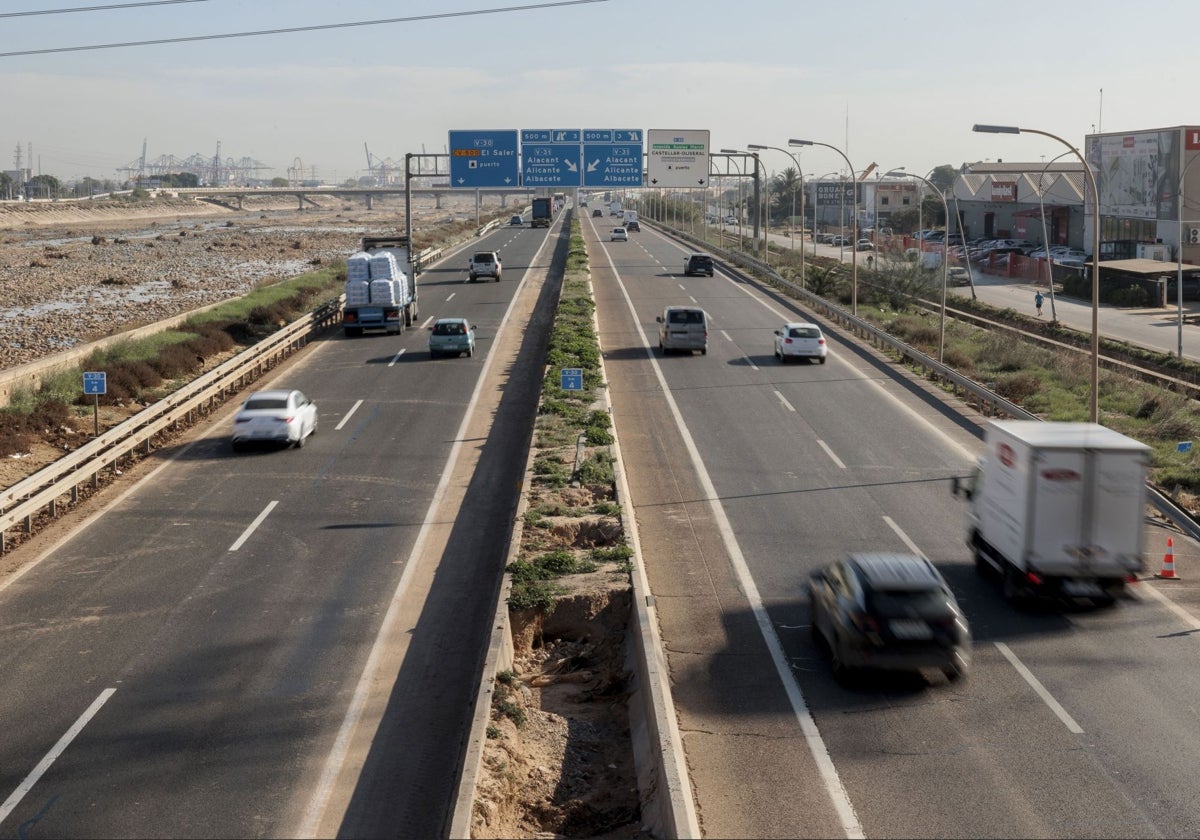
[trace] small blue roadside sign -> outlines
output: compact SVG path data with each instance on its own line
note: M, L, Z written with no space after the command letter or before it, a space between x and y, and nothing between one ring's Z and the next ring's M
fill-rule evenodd
M106 372L84 372L83 377L84 395L99 395L106 394Z
M515 188L519 186L518 132L514 130L450 130L449 135L450 165L450 185L454 188Z
M1187 453L1191 451L1192 447L1192 442L1188 441L1186 442L1179 442L1177 445L1177 452L1182 453Z
M561 372L561 389L565 391L583 391L583 373L582 369L563 368Z

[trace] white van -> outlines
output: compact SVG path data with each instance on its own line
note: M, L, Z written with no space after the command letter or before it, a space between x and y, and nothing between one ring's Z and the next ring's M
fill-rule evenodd
M659 350L665 355L675 350L685 351L689 353L699 350L702 355L707 354L708 332L707 313L701 308L684 306L667 306L662 315L656 318L659 325Z

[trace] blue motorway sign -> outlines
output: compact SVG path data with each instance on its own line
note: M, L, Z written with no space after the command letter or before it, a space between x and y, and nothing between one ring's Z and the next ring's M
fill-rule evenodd
M84 372L83 377L84 395L101 395L106 394L106 372L102 371L98 372Z
M583 187L641 187L643 183L643 146L639 143L585 143L583 147L584 175Z
M521 149L521 184L525 187L557 187L570 188L582 186L580 163L581 147L578 140L579 132L575 131L575 142L523 142ZM564 135L569 132L557 132Z
M514 130L450 130L449 135L450 163L450 186L456 188L519 187L518 131Z
M580 143L582 139L582 132L577 129L546 129L536 130L522 129L521 134L521 144L532 143Z
M561 389L565 391L579 391L583 390L583 373L582 369L576 368L564 368L561 370L560 385Z

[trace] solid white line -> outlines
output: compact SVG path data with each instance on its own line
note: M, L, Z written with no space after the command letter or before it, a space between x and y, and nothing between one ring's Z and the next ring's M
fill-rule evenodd
M1195 630L1200 629L1200 620L1190 612L1150 585L1143 585L1138 587L1137 591L1148 595L1156 599L1185 623L1189 629Z
M842 469L846 469L846 466L827 443L821 439L817 439L817 442L822 448L838 468Z
M487 353L483 365L422 524L374 641L366 663L316 786L303 815L299 829L284 835L308 838L316 837L348 754L354 734L362 719L369 694L376 684L387 679L387 675L378 673L385 651L390 648L389 639L396 633L394 626L399 619L400 605L434 523L439 521L439 508L445 496L454 467L458 459L469 423L497 353ZM494 334L496 341L508 322L530 273L525 271ZM551 240L547 236L533 256L535 262Z
M699 451L679 409L640 321L633 303L619 273L614 269L614 278L621 290L659 384L661 392L673 416L675 423L694 466L709 505L713 521L717 526L742 590L745 594L802 733L847 838L864 838L865 834L856 814L785 655L780 641L767 613L756 585Z
M228 551L237 551L278 504L277 500L269 503L265 508L245 530L242 534L230 547Z
M387 367L392 368L400 358L406 351L406 348L401 348L390 361Z
M452 292L446 299L446 303L453 299L454 296L455 298L456 292Z
M88 708L74 723L28 775L0 807L0 824L4 821L43 775L115 692L116 688L107 688L101 692Z
M777 390L774 390L775 395L786 409L791 412L795 412L796 410L794 406L786 399L782 393Z
M1084 730L1080 726L1022 662L1017 657L1005 643L996 641L995 645L1005 657L1059 719L1065 724L1069 731L1075 734L1082 734Z
M354 404L335 427L334 431L338 431L342 429L357 410L363 403L363 400L359 399Z

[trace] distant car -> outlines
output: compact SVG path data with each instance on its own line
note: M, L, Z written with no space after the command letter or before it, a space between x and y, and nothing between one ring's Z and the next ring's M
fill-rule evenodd
M610 234L610 241L619 241L624 242L628 240L628 235L626 229L623 227L613 228Z
M724 223L727 225L736 225L738 222L737 218L731 215L724 218Z
M793 358L804 358L815 359L821 364L825 364L827 356L827 343L819 327L815 324L803 322L786 323L779 329L774 331L774 353L781 363L786 363Z
M702 253L694 253L686 256L684 266L684 276L688 276L704 274L712 277L715 269L713 259L710 255Z
M830 244L834 246L846 246L851 244L851 237L842 235L836 235L830 238Z
M622 216L623 211L618 208L616 209L611 209L609 215L618 217Z
M437 358L442 355L453 355L457 357L464 353L472 358L475 347L475 328L466 318L440 318L431 326L428 345L431 358Z
M640 225L637 219L633 219L625 222L625 227L627 231L632 232L640 232Z
M965 267L959 266L949 266L947 269L947 282L953 286L961 286L970 285L971 281L969 273Z
M249 396L234 417L234 426L231 438L232 448L239 452L249 442L275 442L302 448L306 438L317 431L318 418L316 405L299 390L274 389L256 392Z
M868 668L914 672L926 668L941 670L948 680L956 680L968 671L971 658L971 636L969 624L945 580L929 560L917 554L882 553L856 553L810 575L808 588L811 599L811 628L816 641L829 652L835 677L844 679L854 670Z
M523 226L523 217L520 215L513 215L510 219L509 226Z
M603 217L603 211L599 208L595 208L592 212L592 217Z
M864 238L858 240L856 246L856 251L875 251L875 244L869 239Z
M481 277L490 277L499 283L502 273L502 264L498 252L492 251L474 253L469 263L469 279L472 283Z

